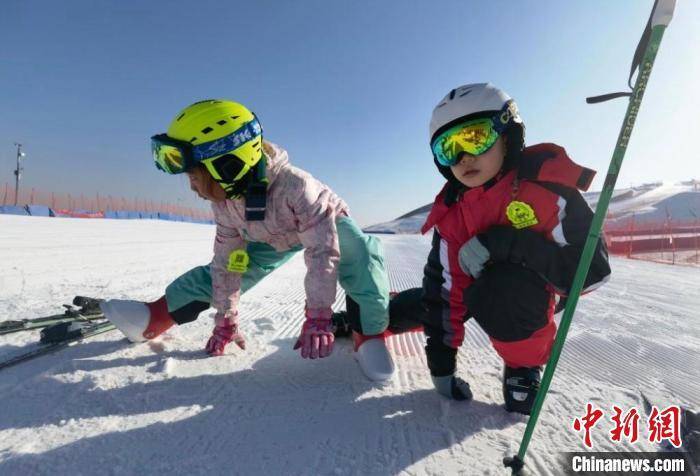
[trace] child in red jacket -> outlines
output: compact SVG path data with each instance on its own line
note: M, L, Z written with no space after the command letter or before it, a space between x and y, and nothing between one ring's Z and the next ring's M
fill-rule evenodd
M464 321L473 316L488 335L494 348L504 361L503 393L507 410L529 414L539 387L541 367L548 359L556 331L553 315L560 308L571 285L592 219L593 214L578 190L587 190L595 173L572 162L561 147L553 144L542 144L524 148L524 127L515 103L507 94L488 83L463 85L451 91L434 109L430 125L430 142L436 166L448 182L437 197L422 231L435 230L423 280L423 302L426 311L422 319L428 339L426 349L431 376L437 391L449 398L466 401L472 397L469 384L455 375L457 350L464 340ZM585 283L585 293L606 280L610 273L605 246L600 240Z

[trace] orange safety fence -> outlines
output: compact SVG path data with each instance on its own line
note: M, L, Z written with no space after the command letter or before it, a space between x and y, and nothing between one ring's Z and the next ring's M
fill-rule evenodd
M604 234L608 251L612 254L624 256L628 258L639 259L675 264L700 264L700 219L696 218L689 220L674 220L669 215L665 220L658 222L652 222L636 223L633 217L622 225L607 222L604 226Z
M79 193L63 193L47 192L34 188L24 189L20 188L16 203L20 206L35 205L45 206L53 210L66 211L74 211L80 214L88 215L111 211L138 211L148 213L159 213L183 216L199 220L213 220L212 210L187 207L162 201L157 201L145 198L129 198L118 196L104 195L97 192L93 194ZM0 186L0 206L15 205L15 187L5 182L4 186Z

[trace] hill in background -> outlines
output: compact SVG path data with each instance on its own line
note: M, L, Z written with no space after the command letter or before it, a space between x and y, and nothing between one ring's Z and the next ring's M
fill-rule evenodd
M650 183L614 191L608 210L607 226L619 228L628 226L633 219L636 226L663 224L669 221L675 224L692 224L700 222L700 181L691 180L676 184L660 182ZM428 204L409 212L391 221L366 227L365 231L375 233L406 234L415 234L420 232L420 228L425 221L432 205ZM583 193L584 197L592 208L596 207L601 191Z

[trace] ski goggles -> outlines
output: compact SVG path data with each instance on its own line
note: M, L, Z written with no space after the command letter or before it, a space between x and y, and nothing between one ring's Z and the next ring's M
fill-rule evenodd
M458 163L463 153L466 153L474 156L483 154L491 148L495 143L499 136L494 127L491 119L486 118L469 121L450 128L438 136L434 141L432 146L432 150L439 163L444 166L452 166Z
M185 172L197 164L207 159L227 154L262 134L262 128L257 119L256 117L232 133L219 139L194 146L189 142L171 138L166 134L159 134L151 137L151 148L154 162L159 169L169 174L179 174ZM231 176L230 170L226 175Z
M492 117L484 117L459 123L445 130L434 139L431 146L432 151L439 164L445 166L452 166L457 164L464 153L475 156L485 153L495 144L499 136L511 121L520 123L520 118L514 102L508 101L501 110Z

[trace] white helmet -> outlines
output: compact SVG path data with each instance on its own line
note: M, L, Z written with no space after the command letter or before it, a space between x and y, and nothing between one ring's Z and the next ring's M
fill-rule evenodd
M461 86L449 92L434 109L432 115L430 123L430 139L431 143L438 133L463 120L467 120L469 116L475 116L490 112L500 112L511 101L508 109L511 113L508 119L518 123L522 123L515 103L508 94L489 83L476 83Z
M515 101L506 93L490 83L475 83L457 87L448 93L438 104L433 111L429 126L430 140L430 146L437 136L454 125L464 121L491 115L497 119L508 138L507 152L504 167L508 168L513 167L524 145L524 125L518 111ZM435 160L436 165L441 173L450 181L455 181L449 167L442 166Z

